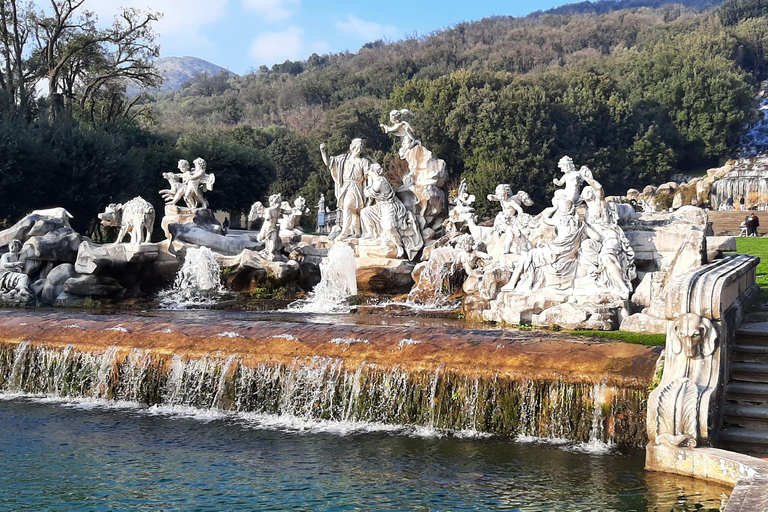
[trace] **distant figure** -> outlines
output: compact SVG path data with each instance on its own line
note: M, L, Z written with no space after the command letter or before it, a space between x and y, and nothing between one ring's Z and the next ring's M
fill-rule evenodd
M222 225L223 235L227 235L229 227L230 227L230 222L227 216L225 219Z
M326 211L324 194L321 194L320 199L317 205L318 212L317 217L317 234L325 234L326 218Z
M733 211L734 207L733 209L734 200L732 196L730 196L727 201L727 211Z
M756 214L751 215L752 224L752 236L757 237L758 235L759 220Z
M740 227L739 237L744 237L748 236L748 231L746 219L742 222L739 227Z
M745 211L746 209L745 200L744 196L741 196L740 201L740 207L741 211Z
M746 236L752 236L753 226L753 221L751 217L752 216L746 216L744 221L743 223L746 228Z

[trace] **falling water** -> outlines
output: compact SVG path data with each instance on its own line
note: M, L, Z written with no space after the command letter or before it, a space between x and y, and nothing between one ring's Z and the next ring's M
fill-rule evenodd
M298 301L290 306L290 310L311 313L327 313L350 312L346 301L349 297L357 294L356 260L354 251L351 246L344 244L336 244L329 251L327 256L320 263L321 279L308 300Z
M193 359L143 350L117 351L114 347L97 354L69 349L19 344L0 344L0 392L40 394L78 400L117 400L152 406L191 408L201 411L228 411L252 415L285 425L311 425L320 422L332 422L344 430L360 423L422 429L428 435L448 431L475 434L493 434L516 438L576 443L574 449L593 452L617 444L641 446L648 440L641 437L644 430L646 389L611 388L603 384L569 383L560 380L540 381L457 374L442 365L437 368L411 371L400 368L382 368L366 362L347 369L343 359L327 357L298 357L290 364L243 365L236 355L223 356L209 355ZM611 424L610 433L603 427Z
M428 261L421 272L418 281L409 295L408 299L409 303L428 309L438 309L446 306L447 296L452 292L450 280L453 274L452 265L456 258L459 251L449 246L433 249Z
M764 97L760 99L758 107L758 120L753 123L745 134L741 137L739 154L740 158L747 158L759 156L765 154L768 149L768 97Z
M176 276L174 284L171 288L160 293L160 309L202 309L209 308L220 302L225 291L221 283L221 270L210 249L206 247L188 249L182 266Z

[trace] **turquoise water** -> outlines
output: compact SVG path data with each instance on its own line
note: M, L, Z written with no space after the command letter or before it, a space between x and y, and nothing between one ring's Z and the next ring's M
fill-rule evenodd
M141 408L135 405L100 402L66 402L37 398L4 396L0 403L0 510L367 510L648 511L720 510L730 489L676 476L644 472L642 451L598 455L577 452L590 448L484 438L438 436L435 432L361 424L305 422L287 417L235 415L186 409Z

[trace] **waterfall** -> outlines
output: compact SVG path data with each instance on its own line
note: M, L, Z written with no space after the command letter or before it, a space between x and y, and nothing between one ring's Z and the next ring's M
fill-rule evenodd
M409 294L408 301L414 305L419 305L423 308L436 309L444 307L448 296L456 290L452 289L451 279L455 273L452 269L452 263L457 259L458 251L450 246L434 248L429 259L419 274L417 283Z
M194 309L209 308L220 302L225 291L221 283L221 270L210 249L205 247L187 249L184 261L176 276L174 284L170 289L162 291L159 295L161 309Z
M603 384L571 383L560 380L537 380L456 374L443 364L434 369L408 371L399 367L388 368L365 362L347 368L343 359L328 357L298 357L290 364L277 363L247 366L234 354L192 358L138 349L128 351L110 348L101 353L82 352L71 347L56 348L23 344L0 343L0 392L54 396L75 400L122 400L146 406L185 407L267 417L285 424L323 422L335 422L339 425L370 424L425 429L425 433L453 432L497 435L521 439L547 439L559 442L576 442L574 449L606 448L616 444L641 447L648 441L644 436L646 389L618 388Z
M328 256L323 259L320 265L321 279L308 300L298 301L290 306L290 310L311 313L329 313L348 312L347 299L352 296L357 294L356 261L355 253L351 246L344 244L335 244L328 252Z

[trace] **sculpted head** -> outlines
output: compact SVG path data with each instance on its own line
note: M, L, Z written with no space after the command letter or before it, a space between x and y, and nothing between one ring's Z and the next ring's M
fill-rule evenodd
M8 246L9 247L9 251L14 254L18 253L21 249L22 247L22 243L21 241L17 239L12 239L14 240L11 240Z
M516 195L515 195L523 206L531 206L533 205L533 201L530 197L528 193L524 191L518 191Z
M558 167L560 168L563 173L575 172L576 170L573 160L567 155L560 159L558 163Z
M585 201L590 202L595 200L597 196L595 190L592 186L587 186L582 190L581 194L581 198Z
M383 167L379 164L378 163L374 163L369 169L369 173L375 175L375 176L379 176L383 175L384 171Z
M672 326L672 332L671 349L676 354L684 353L687 358L692 359L700 358L712 355L716 349L717 333L713 324L709 319L700 316L694 313L685 313L676 319Z
M475 241L472 235L466 234L461 236L459 241L457 245L459 249L468 252L472 252L475 247Z
M351 141L349 148L350 155L351 154L354 156L358 156L362 153L364 146L364 141L360 138L356 138Z
M184 159L180 159L178 163L178 169L183 172L185 172L189 171L190 167L190 165L188 161Z
M273 207L278 206L281 204L282 200L281 194L274 194L269 197L269 203L270 207Z
M304 197L300 196L298 196L294 201L294 207L303 209L306 205L306 201Z
M207 168L207 164L205 160L199 157L193 161L193 163L196 169L200 169L204 170Z
M494 194L490 194L487 196L488 200L493 201L505 201L510 199L512 195L512 190L510 184L499 184L495 189Z

